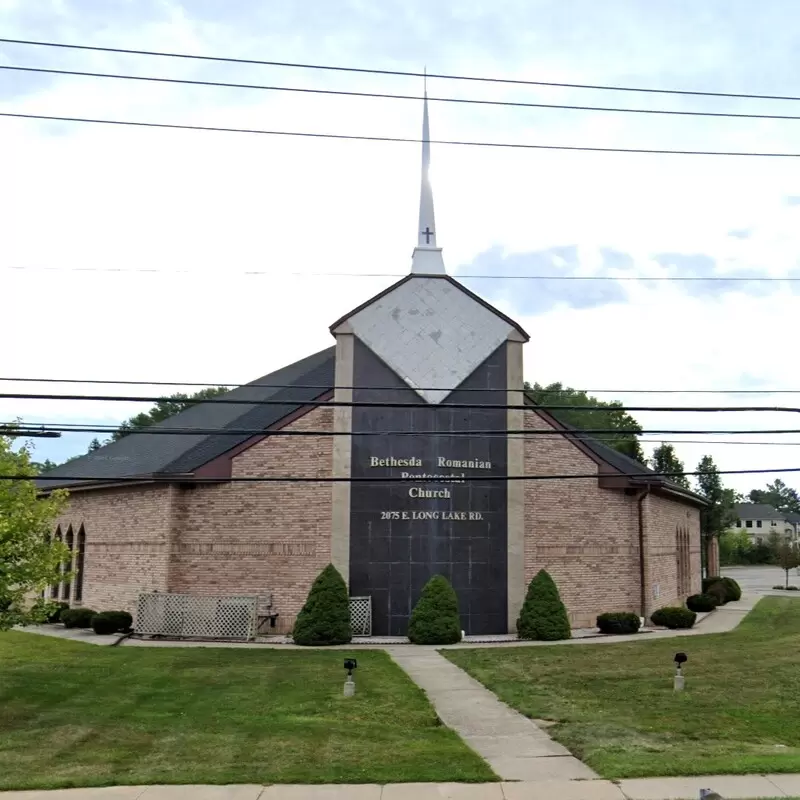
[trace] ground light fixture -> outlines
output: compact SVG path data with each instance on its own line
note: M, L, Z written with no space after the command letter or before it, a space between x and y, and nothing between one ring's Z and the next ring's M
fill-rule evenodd
M347 677L344 686L344 697L352 697L355 693L355 684L353 678L353 670L357 668L357 660L353 658L346 658L344 661L344 668L347 672Z
M688 656L682 652L677 652L674 657L674 661L676 668L673 685L675 691L682 691L684 688L684 676L682 672L682 665L688 661Z

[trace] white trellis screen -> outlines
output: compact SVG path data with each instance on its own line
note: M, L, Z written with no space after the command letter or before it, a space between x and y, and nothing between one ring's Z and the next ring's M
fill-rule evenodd
M371 636L372 630L371 596L363 597L350 597L350 606L351 626L353 635L360 636Z
M135 631L139 634L149 636L159 635L180 638L201 638L251 640L255 637L257 604L258 598L254 596L199 596L184 594L148 593L139 595Z

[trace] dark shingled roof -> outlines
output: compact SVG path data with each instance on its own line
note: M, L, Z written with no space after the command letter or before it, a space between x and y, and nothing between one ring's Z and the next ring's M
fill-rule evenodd
M152 427L165 430L186 428L264 430L323 394L335 386L335 347L330 347L223 395L223 399L249 401L243 404L218 403L213 399L198 404ZM38 481L41 488L75 487L96 481L112 481L116 478L163 476L188 474L250 438L252 434L234 434L134 433L45 473L48 478L76 475L90 480ZM689 502L705 503L699 496L663 478L635 460L563 423L557 422L601 460L622 473L648 473L654 477L637 479L684 496ZM276 405L256 405L261 400L287 401ZM537 405L526 398L534 409Z
M335 347L330 347L221 396L226 399L250 401L244 404L215 403L213 399L196 405L154 426L162 430L187 428L263 430L322 394L326 390L306 387L334 386ZM134 433L84 456L57 467L46 473L47 478L72 475L106 481L116 478L188 473L250 438L250 435L216 434L138 434ZM67 480L60 482L48 480L38 483L42 488L73 487L85 482ZM278 401L286 400L286 404L256 405L252 403L267 399ZM286 385L292 388L264 388L262 385Z
M783 512L776 509L772 506L768 504L758 503L737 503L734 510L741 520L770 519L778 519L794 523L800 521L800 515L790 512Z

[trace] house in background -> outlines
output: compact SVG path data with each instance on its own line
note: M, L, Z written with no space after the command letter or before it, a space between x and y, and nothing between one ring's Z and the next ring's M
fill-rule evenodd
M800 535L800 515L792 512L782 512L767 504L753 503L738 503L735 507L738 518L734 526L736 530L745 529L754 544L767 542L771 534L778 534L781 539L796 543Z

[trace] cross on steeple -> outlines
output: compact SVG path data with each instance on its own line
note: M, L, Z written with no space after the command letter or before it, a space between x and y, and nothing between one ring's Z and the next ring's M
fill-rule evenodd
M421 230L421 235L425 236L426 244L430 244L430 238L435 235L435 232L431 230L429 226L425 226L427 227L422 231Z

